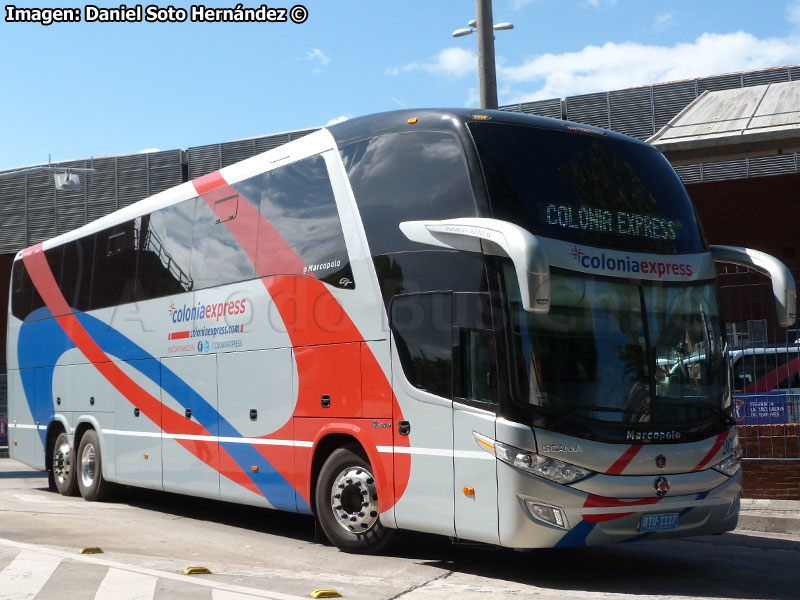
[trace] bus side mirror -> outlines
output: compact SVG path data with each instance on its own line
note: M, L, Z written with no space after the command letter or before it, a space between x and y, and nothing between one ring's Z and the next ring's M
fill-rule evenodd
M520 290L523 309L529 312L548 313L550 306L550 286L549 265L545 251L537 238L525 229L509 222L487 218L461 218L437 221L408 221L400 223L400 229L408 239L420 243L454 249L509 257L514 265Z
M796 290L794 278L786 266L780 261L771 255L752 249L739 247L712 245L708 247L712 254L714 262L734 264L755 270L771 278L773 293L779 324L784 327L788 327L794 324L796 320Z

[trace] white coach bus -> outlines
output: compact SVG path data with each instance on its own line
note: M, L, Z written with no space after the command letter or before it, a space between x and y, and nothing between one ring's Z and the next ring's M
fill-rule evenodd
M663 156L646 144L609 131L525 115L493 111L419 110L373 115L338 124L119 210L86 226L20 252L13 265L8 327L9 443L12 457L49 473L56 490L98 501L119 483L315 515L329 540L348 552L377 552L398 528L516 548L586 545L722 532L736 527L741 485L740 450L733 418L725 338L713 262L736 262L770 275L780 322L794 321L795 283L781 262L756 251L708 246L682 183Z

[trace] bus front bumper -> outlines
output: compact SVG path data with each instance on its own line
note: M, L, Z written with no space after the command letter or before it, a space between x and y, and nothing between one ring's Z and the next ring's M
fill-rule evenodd
M742 475L741 470L713 489L697 494L629 499L610 498L584 492L529 475L498 461L499 521L501 546L521 549L551 547L567 547L608 544L620 542L715 534L735 529L738 518Z

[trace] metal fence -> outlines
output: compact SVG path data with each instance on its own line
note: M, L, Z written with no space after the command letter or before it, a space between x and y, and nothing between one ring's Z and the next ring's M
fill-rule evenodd
M762 275L742 267L727 266L719 268L719 277L722 312L727 324L732 387L736 421L739 428L739 436L746 460L800 460L800 331L796 325L786 329L777 324L770 281ZM800 272L793 272L795 279L800 281Z

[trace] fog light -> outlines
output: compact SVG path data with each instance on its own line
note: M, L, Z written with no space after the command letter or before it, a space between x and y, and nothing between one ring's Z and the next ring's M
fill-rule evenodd
M537 503L531 500L526 500L525 503L532 517L536 520L541 521L547 524L566 529L566 521L563 513L560 508L550 506Z

